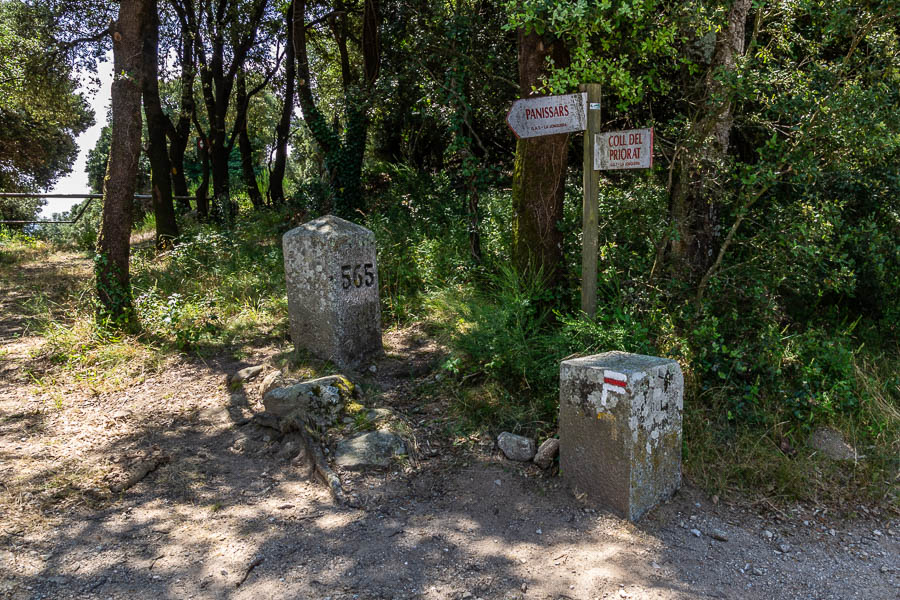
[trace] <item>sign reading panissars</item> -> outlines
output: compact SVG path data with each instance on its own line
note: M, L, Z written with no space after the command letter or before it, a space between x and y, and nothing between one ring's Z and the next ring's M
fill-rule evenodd
M653 128L632 130L607 132L596 134L595 139L594 170L600 170L652 168L653 134Z
M518 100L514 102L507 116L507 123L517 138L527 138L548 135L581 131L585 130L587 119L587 93L549 96Z

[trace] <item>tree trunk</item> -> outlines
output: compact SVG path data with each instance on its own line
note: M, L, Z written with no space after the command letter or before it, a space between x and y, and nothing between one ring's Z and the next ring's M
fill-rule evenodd
M114 79L111 90L111 109L112 115L110 153L104 185L104 201L95 261L96 288L101 307L98 316L111 319L118 324L125 325L131 321L133 314L129 273L130 235L132 223L132 205L141 147L142 120L141 116L142 36L148 8L144 0L120 0L118 18L110 27L113 40Z
M210 173L210 164L208 148L209 147L208 138L201 126L195 114L194 113L193 118L198 137L197 146L197 151L201 161L201 181L195 192L198 218L202 221L208 221L209 217L209 202L208 197Z
M555 282L559 276L562 256L562 235L557 224L562 220L565 181L567 165L568 133L517 140L512 189L512 199L515 216L514 227L514 260L520 273L541 274L548 282ZM518 35L519 46L518 59L520 84L522 97L530 96L533 87L541 85L546 74L546 59L551 56L557 66L563 67L569 64L569 54L561 41L547 38L534 33L526 34L521 30Z
M329 127L325 118L316 105L311 88L309 64L306 41L305 14L305 0L295 0L294 21L294 46L297 59L298 97L305 121L325 158L325 167L328 172L335 212L343 217L350 217L363 207L361 189L361 172L369 122L368 113L368 102L371 88L378 76L380 60L379 15L377 0L365 0L362 39L363 61L363 77L360 83L347 57L346 44L350 36L345 27L346 15L333 31L341 58L341 68L345 110L345 125L343 139Z
M201 221L207 221L210 215L209 198L210 162L210 158L208 150L208 143L205 137L200 140L198 149L201 159L201 181L195 193L196 199L198 216Z
M249 107L249 100L246 89L245 75L242 71L237 80L237 105L236 126L238 130L238 140L241 159L242 174L246 190L255 210L263 209L264 203L256 179L254 166L252 145L249 137L247 125L247 114Z
M293 115L296 72L296 62L293 41L293 11L294 3L292 2L286 10L287 38L287 43L285 59L285 84L284 99L281 116L276 129L275 156L274 163L270 175L269 194L272 204L276 205L284 203L285 198L283 182L286 169L287 153L291 121Z
M181 76L181 92L179 116L176 124L167 124L167 133L169 137L169 159L172 170L172 178L173 190L176 197L183 197L176 200L176 206L180 212L185 213L191 210L190 201L184 198L189 195L188 183L184 171L184 161L187 145L190 139L191 121L195 110L194 91L193 87L196 73L194 62L193 42L190 36L191 29L188 16L178 2L171 3L178 15L181 26L181 54L180 58Z
M727 98L728 92L715 76L723 70L730 71L735 68L735 58L744 52L746 22L752 0L735 0L729 11L727 26L722 28L717 35L716 48L705 82L705 110L694 123L685 147L676 159L670 195L670 216L678 232L678 236L669 243L669 263L674 275L681 280L693 284L706 272L712 263L721 240L718 194L716 179L722 170L718 167L727 156L733 119L732 105Z
M158 85L158 65L159 19L157 11L157 0L147 0L146 15L148 20L143 40L143 53L144 71L142 85L142 93L148 128L149 149L148 153L151 169L152 201L156 224L156 247L161 250L171 247L174 239L179 235L175 215L172 194L171 168L167 151L166 131L170 123L161 106Z

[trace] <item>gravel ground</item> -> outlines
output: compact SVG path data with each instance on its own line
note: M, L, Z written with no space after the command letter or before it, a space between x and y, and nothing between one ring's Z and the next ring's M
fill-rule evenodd
M900 521L871 507L857 507L851 521L825 508L778 507L736 499L715 503L688 483L671 501L654 510L635 526L576 499L551 472L503 459L492 439L454 437L447 426L448 406L415 395L441 351L419 331L394 332L387 337L388 356L361 383L395 414L414 450L409 459L384 472L340 473L347 491L358 501L358 508L338 507L314 475L307 455L284 452L288 442L248 419L262 408L251 384L239 389L225 384L225 375L252 364L271 364L284 347L255 348L243 358L172 359L159 371L143 375L113 391L93 391L82 382L35 385L26 371L41 340L30 337L18 321L6 319L0 345L0 598L146 598L473 599L714 598L895 600L900 597ZM146 475L132 487L114 493L135 473Z

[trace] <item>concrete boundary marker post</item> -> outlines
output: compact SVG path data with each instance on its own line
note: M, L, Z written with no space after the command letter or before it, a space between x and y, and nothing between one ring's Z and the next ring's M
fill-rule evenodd
M291 337L296 347L306 349L319 357L343 367L357 367L382 354L379 284L376 260L376 246L374 232L331 214L306 223L283 234L284 259Z
M560 409L559 421L561 474L566 482L578 495L586 493L588 502L607 508L622 517L635 521L661 501L671 496L681 485L682 418L684 381L680 367L675 361L656 357L620 352L607 353L564 361L560 368Z

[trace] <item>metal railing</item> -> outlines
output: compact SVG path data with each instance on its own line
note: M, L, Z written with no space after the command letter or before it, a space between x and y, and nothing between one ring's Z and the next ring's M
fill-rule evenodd
M84 204L73 220L56 221L50 220L0 220L0 224L14 224L18 225L33 224L73 224L77 222L94 199L102 198L104 194L56 194L22 193L18 192L12 193L0 192L0 198L35 198L58 199L88 199L89 201ZM195 200L196 196L173 196L173 200ZM146 194L135 194L133 199L152 199L152 195Z

